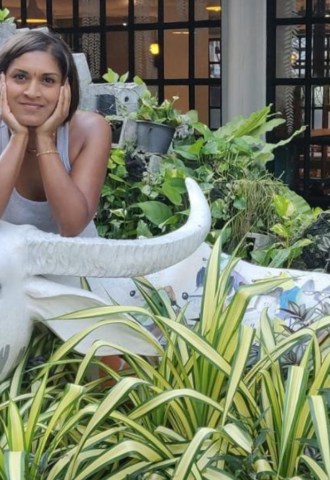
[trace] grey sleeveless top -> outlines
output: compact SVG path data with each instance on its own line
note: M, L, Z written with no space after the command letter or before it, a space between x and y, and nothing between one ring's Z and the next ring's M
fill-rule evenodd
M34 225L39 229L47 232L58 233L58 228L53 218L51 210L47 201L34 201L23 197L14 189L4 213L1 219L17 225L27 224ZM68 123L59 127L57 133L57 148L64 166L67 172L71 172L71 165L69 159L69 151L68 147L69 133L69 124ZM9 133L7 125L3 122L0 123L0 152L4 150L9 141ZM94 222L90 222L84 230L78 235L81 237L93 237L97 236L97 231Z

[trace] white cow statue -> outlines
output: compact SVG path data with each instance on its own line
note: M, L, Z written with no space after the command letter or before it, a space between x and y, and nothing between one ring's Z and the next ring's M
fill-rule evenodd
M0 380L6 378L19 361L30 340L34 321L44 322L64 339L98 320L60 321L55 319L66 313L96 306L109 305L109 300L83 289L68 285L67 279L86 277L134 277L156 272L177 263L194 252L202 243L209 231L211 222L209 206L197 183L189 178L186 182L191 208L189 218L182 227L171 233L150 239L124 240L108 240L100 238L66 238L59 235L43 232L30 225L16 226L0 220ZM101 338L120 346L124 346L136 353L148 355L156 354L154 348L143 336L138 334L130 328L122 325L102 327L87 337L76 349L84 354L96 338ZM100 355L117 354L115 349L101 349Z
M187 185L191 207L189 218L184 226L172 233L151 239L125 240L107 240L100 238L65 238L58 235L42 232L31 225L15 226L0 220L0 380L6 378L17 364L29 343L35 321L43 322L64 340L94 323L99 319L55 320L62 315L87 308L109 305L111 298L121 305L143 305L143 300L139 294L132 278L145 275L155 287L165 289L176 307L186 306L186 318L192 322L199 316L206 268L211 249L203 242L210 228L211 219L208 204L197 184L188 178ZM262 310L267 306L270 315L282 317L293 329L295 322L309 323L316 320L325 313L330 312L330 278L329 274L259 267L240 260L232 273L232 293L243 283L250 283L261 278L278 276L284 271L292 277L292 282L288 282L267 295L257 296L251 300L243 321L257 327ZM77 351L84 354L95 340L100 338L139 354L152 355L156 353L152 343L127 326L117 324L99 327L75 347ZM92 288L90 292L79 287L79 279L86 276ZM119 350L104 347L98 351L98 356L117 354ZM229 258L224 254L221 260L224 265Z

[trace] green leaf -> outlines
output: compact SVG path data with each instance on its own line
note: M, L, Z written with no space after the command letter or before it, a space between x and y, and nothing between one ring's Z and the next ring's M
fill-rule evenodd
M6 480L26 480L25 471L25 452L17 451L5 451L5 462Z
M292 444L297 441L295 430L305 398L306 378L307 378L306 371L303 367L295 366L290 367L286 388L285 399L282 423L281 444L279 459L278 473L282 473L282 469L290 475L294 472L288 472L288 468L286 462L289 458L294 465L294 459L292 459Z
M8 439L8 443L10 450L14 451L23 452L25 451L25 437L23 423L19 410L15 402L11 400L9 401L8 416L8 433L7 431Z
M233 423L229 423L223 427L223 431L232 439L234 443L248 453L251 453L253 448L253 440L248 432L239 426Z
M140 208L143 212L147 219L157 226L161 224L167 220L172 214L171 209L166 205L160 202L156 201L148 201L144 202L140 202L135 205Z
M202 448L205 441L209 436L215 433L215 429L207 428L201 428L195 435L188 445L187 449L181 457L175 469L173 476L173 480L183 480L188 479L191 473L194 473L194 467L196 468L194 464L197 460L197 455Z
M119 80L119 74L114 71L113 69L109 68L108 68L106 73L102 75L102 78L108 82L109 83L117 83Z
M182 203L182 197L181 194L182 188L181 184L179 188L178 188L172 183L174 182L164 182L164 183L161 188L162 193L175 205L181 205Z
M319 395L313 395L309 397L309 403L311 411L313 422L314 427L316 434L321 455L326 472L328 478L330 478L330 432L328 410L325 404L323 397Z
M310 457L306 455L301 455L300 457L300 461L306 465L309 469L311 471L313 480L329 480L329 476L324 472L317 462Z

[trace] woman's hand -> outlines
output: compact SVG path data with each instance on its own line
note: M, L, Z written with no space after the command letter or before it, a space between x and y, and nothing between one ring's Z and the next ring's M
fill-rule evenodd
M64 85L60 87L60 92L58 101L55 109L50 117L43 124L36 128L36 135L48 135L53 136L56 132L57 128L64 122L68 115L70 106L71 98L71 92L68 80L66 80Z
M6 123L12 134L28 134L28 130L27 127L23 126L18 122L16 118L12 113L8 104L7 97L7 91L5 78L5 74L2 72L0 75L0 115L1 119Z

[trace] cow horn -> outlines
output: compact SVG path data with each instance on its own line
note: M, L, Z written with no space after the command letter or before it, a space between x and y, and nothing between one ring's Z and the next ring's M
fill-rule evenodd
M188 192L191 209L187 222L181 227L175 231L161 236L147 239L125 240L112 240L101 238L86 238L78 237L72 238L62 237L57 234L45 233L31 226L26 232L24 242L28 254L27 266L28 274L37 275L60 275L102 277L134 277L156 272L175 264L179 262L194 252L204 240L210 229L211 219L209 206L200 188L194 180L186 178L186 185Z

